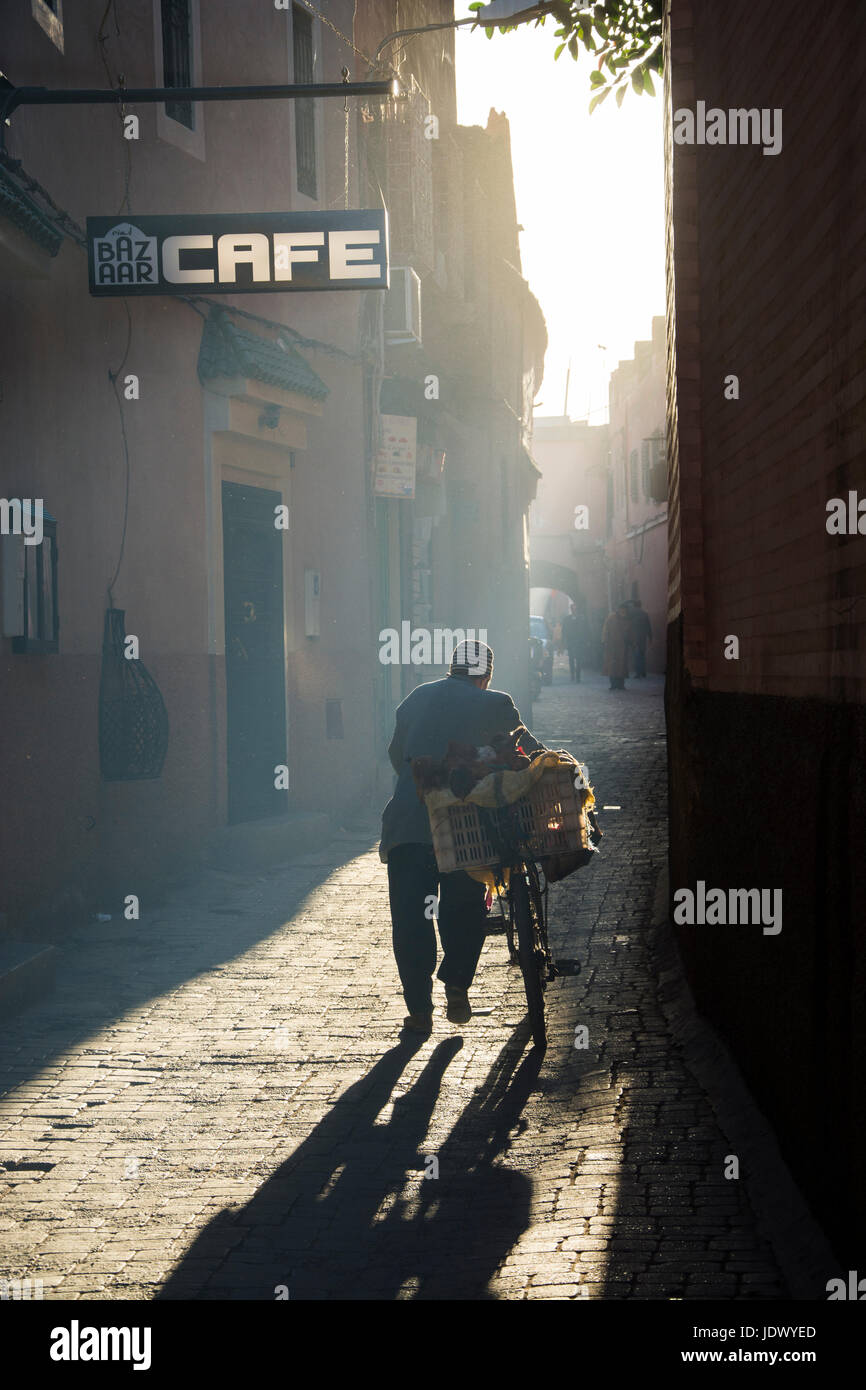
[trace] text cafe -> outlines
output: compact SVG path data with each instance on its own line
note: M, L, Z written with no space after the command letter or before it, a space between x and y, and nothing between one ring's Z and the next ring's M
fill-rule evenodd
M167 216L136 216L134 220L100 217L86 219L90 291L95 296L184 294L197 288L216 293L233 293L388 288L388 230L385 210L358 210L341 212Z

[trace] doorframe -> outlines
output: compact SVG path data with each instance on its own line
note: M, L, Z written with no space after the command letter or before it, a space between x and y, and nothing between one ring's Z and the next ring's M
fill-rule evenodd
M282 484L279 477L241 466L234 462L222 463L220 470L219 489L220 532L222 539L222 548L220 553L223 594L223 647L225 651L225 538L223 524L223 483L238 485L249 489L258 487L280 497L280 503L288 505L289 483ZM291 804L291 768L288 670L289 600L291 587L287 577L291 572L288 539L290 532L283 532L281 553L282 665L283 708L282 731L286 762L290 770L286 801ZM228 672L224 665L224 726L222 742L224 751L226 799L225 806L226 822L232 824L249 824L250 820L229 821L230 797L228 749L229 721ZM241 446L241 460L245 456Z
M205 389L204 394L204 489L206 537L207 635L206 648L210 662L222 667L222 678L214 697L216 767L220 769L219 801L223 823L228 823L227 696L225 681L225 584L223 550L222 482L231 482L278 492L283 503L289 507L290 527L282 536L284 721L286 754L290 770L288 799L292 801L292 775L290 656L296 649L296 616L292 585L293 563L291 476L295 450L251 437L246 440L230 428L231 395Z

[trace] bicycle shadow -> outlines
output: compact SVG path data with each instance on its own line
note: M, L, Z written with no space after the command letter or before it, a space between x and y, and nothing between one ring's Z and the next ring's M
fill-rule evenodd
M463 1047L461 1036L438 1043L412 1087L395 1101L387 1123L376 1123L406 1065L424 1043L422 1039L404 1042L386 1052L367 1075L350 1087L291 1157L282 1163L242 1211L223 1211L201 1232L157 1295L157 1299L380 1299L486 1299L488 1281L529 1224L532 1181L527 1175L496 1162L534 1087L544 1054L537 1048L522 1056L529 1030L522 1024L501 1052L438 1151L422 1151L447 1067ZM424 1176L438 1166L438 1176Z

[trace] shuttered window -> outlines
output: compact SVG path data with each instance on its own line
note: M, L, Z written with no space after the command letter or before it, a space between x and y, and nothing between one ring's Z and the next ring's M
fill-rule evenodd
M311 198L317 198L315 115L314 99L310 98L301 98L294 101L296 164L298 191ZM313 35L311 14L298 4L292 6L293 60L294 81L298 84L314 83Z
M192 38L190 0L161 0L161 14L163 65L163 86L168 87L192 87ZM165 103L165 114L189 129L194 129L194 110L191 101L170 101Z

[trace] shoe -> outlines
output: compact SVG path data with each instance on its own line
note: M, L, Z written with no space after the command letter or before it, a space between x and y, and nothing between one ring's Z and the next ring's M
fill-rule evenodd
M472 1011L468 996L468 992L465 988L454 986L446 986L445 990L447 1003L446 1016L450 1022L460 1024L466 1023L472 1018Z
M433 1015L432 1010L428 1012L418 1013L411 1013L404 1018L403 1025L403 1031L405 1031L427 1035L432 1034L433 1024Z

